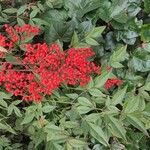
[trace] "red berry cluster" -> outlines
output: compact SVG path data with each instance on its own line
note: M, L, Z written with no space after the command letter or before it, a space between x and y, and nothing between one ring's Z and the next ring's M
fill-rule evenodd
M109 90L110 88L114 86L118 86L123 83L123 81L117 78L111 78L113 79L108 79L106 83L105 84L105 89Z
M9 24L5 24L3 27L7 34L7 36L5 36L0 33L0 46L1 46L10 50L14 47L14 44L23 44L29 39L30 39L36 35L39 34L40 31L38 27L32 26L28 24L26 24L20 27L16 25L16 26L13 27L8 25ZM4 53L0 51L0 58L2 58L6 55Z
M23 100L30 101L41 101L44 94L51 95L53 91L59 87L62 83L70 85L77 85L84 86L90 81L90 77L93 73L100 74L100 68L95 65L94 63L89 61L89 58L95 54L90 48L71 48L67 51L63 51L57 44L53 44L49 47L46 43L41 44L39 43L37 44L26 44L25 47L26 51L23 56L20 60L21 63L17 66L4 62L2 64L0 72L0 85L4 87L7 91L11 93L15 96L21 96ZM26 34L28 37L39 33L39 29L35 27L29 25L25 25L22 27L15 26L14 28L5 25L6 32L9 34L9 38L14 42L18 42L18 40L24 40L22 37L26 38ZM106 83L105 88L108 89L115 85L120 85L121 81L117 79L109 79ZM2 38L0 40L0 46L6 47L9 45L6 45L7 38L1 35ZM21 34L25 36L17 36Z
M31 38L39 33L40 29L39 31L39 28L28 24L25 24L22 26L21 27L16 25L16 26L13 27L8 25L9 24L5 24L4 27L5 30L9 36L10 40L15 43L16 42L22 42L26 41L26 40Z

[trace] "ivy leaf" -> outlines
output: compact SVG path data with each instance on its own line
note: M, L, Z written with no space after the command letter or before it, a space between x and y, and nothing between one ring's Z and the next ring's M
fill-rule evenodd
M73 22L73 21L65 23L63 22L53 21L50 27L48 27L45 33L45 37L44 37L46 41L46 42L50 43L54 42L58 40L65 42L67 42L71 41L71 38L74 32L75 26Z
M103 31L104 31L106 27L104 26L99 26L101 27L96 27L92 29L92 30L85 34L87 35L84 36L91 38L96 38L101 35Z
M100 2L96 0L88 0L90 1L79 0L73 1L75 0L65 0L65 7L70 10L68 12L69 17L73 18L71 17L75 16L79 19L80 19L87 13L100 7L101 6L101 2Z

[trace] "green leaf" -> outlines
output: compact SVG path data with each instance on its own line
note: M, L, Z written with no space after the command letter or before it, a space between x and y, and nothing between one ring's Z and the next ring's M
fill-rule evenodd
M87 84L86 88L89 89L93 88L94 86L94 82L92 78L91 78L89 83Z
M100 44L95 40L89 37L88 36L85 40L87 44L95 46Z
M93 1L89 0L90 1L79 0L73 1L75 0L67 0L63 1L65 2L64 4L67 9L69 9L68 13L69 17L73 18L71 17L75 16L79 19L80 19L86 14L100 7L101 7L101 2L97 0L91 0Z
M144 0L144 8L147 13L150 13L150 1L148 0Z
M12 113L14 108L13 105L9 105L8 109L7 110L7 114L9 117Z
M79 97L78 100L79 104L85 106L93 107L93 105L87 98L83 97Z
M50 0L46 0L47 7L48 6L51 8L53 8L53 6Z
M0 128L1 130L5 130L11 133L16 134L16 132L11 128L12 127L7 124L4 124L0 123Z
M63 123L62 122L62 126L65 128L69 128L68 129L74 128L78 126L78 123L76 122L71 121L67 121Z
M3 92L0 92L0 99L10 99L12 95L12 94L7 93L7 94Z
M50 43L54 42L58 40L65 42L70 42L73 34L74 33L75 25L73 21L72 21L65 23L62 21L54 21L50 24L52 25L46 29L45 35L44 39L45 37L46 42Z
M17 16L18 16L24 13L27 8L27 5L24 5L20 7L17 11Z
M127 86L122 89L117 91L114 95L112 99L112 104L114 105L121 104L123 99L124 99L126 93L127 87Z
M23 19L19 18L17 18L17 21L19 26L23 26L25 23Z
M104 85L109 78L111 73L111 72L106 71L104 72L103 72L100 76L95 79L95 87L97 88L101 88L103 85L104 87Z
M111 62L111 66L114 68L120 68L124 67L121 63L117 62Z
M7 103L2 99L0 99L0 105L6 108L8 107Z
M150 35L149 37L150 31L150 24L144 24L141 29L141 40L145 42L149 42L150 40Z
M21 111L16 107L14 105L14 110L15 114L19 117L22 117Z
M75 47L79 44L79 40L78 36L76 32L74 32L71 42L71 45L69 46Z
M74 93L70 94L66 94L66 96L72 99L74 99L78 98L78 94Z
M108 139L105 133L105 131L104 133L101 127L92 123L88 123L88 124L90 128L90 134L102 144L107 147L108 145L109 147Z
M34 18L37 14L39 11L38 9L34 9L30 14L30 18Z
M17 9L15 8L9 8L2 11L5 13L12 14L17 12Z
M78 106L77 109L78 113L81 114L85 114L92 110L92 108L91 107L83 106Z
M43 25L50 26L50 24L46 21L42 19L38 18L32 18L32 22L33 20L36 24L36 25L40 26Z
M129 114L137 111L141 109L141 102L140 104L141 98L138 96L130 95L130 97L128 100L127 98L124 104L124 109L123 110L125 114Z
M104 31L106 27L104 26L99 26L101 27L96 27L94 28L85 35L86 36L89 38L96 38L101 35L103 31Z
M91 95L97 97L101 97L105 95L98 89L94 88L92 89L90 89L89 92Z
M115 50L110 58L110 66L111 64L114 68L118 68L118 63L125 60L126 56L126 52L127 46L121 46L116 49L118 50ZM119 66L120 68L120 63Z
M150 82L146 82L146 84L141 88L147 91L150 91Z
M35 114L26 114L25 117L22 122L21 125L30 123L34 118L35 116Z
M8 63L17 64L15 63L20 63L16 58L15 56L9 54L5 56L7 57L5 58Z
M60 141L58 142L63 141L67 141L65 140L69 137L66 135L65 135L58 133L59 134L55 133L51 133L51 132L47 134L47 141Z
M138 55L140 56L133 56L133 57L129 62L128 66L133 70L135 71L146 72L150 71L150 58L149 60L150 56L150 55L146 54L144 54L145 59L144 57L143 59L143 56Z
M124 127L123 127L121 122L117 119L111 116L108 116L109 121L110 131L111 131L113 135L123 139L126 140L126 131Z
M53 111L56 107L56 106L47 105L43 107L42 110L44 113L49 113Z
M148 135L147 130L146 132L146 128L140 119L139 116L138 116L135 114L128 114L126 119L127 119L128 122L141 131L145 134Z
M88 146L87 143L81 140L77 139L70 139L68 142L72 147L77 148L84 148Z
M50 150L48 149L55 150L63 150L63 147L60 145L54 142L48 142L47 144L46 142L46 146L45 150Z

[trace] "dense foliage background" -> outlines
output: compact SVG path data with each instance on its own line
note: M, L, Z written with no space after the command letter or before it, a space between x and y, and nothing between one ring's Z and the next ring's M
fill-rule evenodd
M39 1L33 0L0 0L0 29L3 33L3 25L7 23L12 26L18 24L18 25L29 24L39 26L42 31L40 35L35 37L31 42L34 43L40 42L41 43L45 41L49 44L56 42L65 50L71 47L92 47L96 54L92 61L104 68L109 65L115 69L110 73L103 71L101 76L92 77L90 82L85 88L77 87L70 87L66 85L62 85L60 89L56 90L52 96L45 96L44 100L40 103L31 103L23 102L5 91L0 86L0 149L27 150L31 150L35 149L40 150L101 150L105 149L120 150L135 150L137 149L146 150L150 149L149 131L150 127L150 16L150 0L43 0ZM124 83L119 87L115 87L108 91L104 90L103 86L110 76L116 76L122 79ZM14 61L13 56L9 55L6 59L10 63Z

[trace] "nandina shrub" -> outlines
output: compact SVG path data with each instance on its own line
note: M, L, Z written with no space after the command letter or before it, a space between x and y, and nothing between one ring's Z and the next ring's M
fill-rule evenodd
M7 37L1 34L1 38L0 46L3 46L4 51L1 51L0 53L3 60L1 68L0 77L0 85L4 87L6 91L11 93L15 96L21 96L23 100L28 101L41 101L43 95L51 95L54 90L58 88L62 84L66 84L72 86L79 85L82 87L86 85L90 80L91 75L95 73L101 75L101 69L92 62L91 63L88 59L94 55L94 52L89 48L71 48L66 51L61 50L58 44L53 44L49 47L46 43L29 44L24 42L29 38L33 37L39 33L39 28L29 25L25 25L21 27L15 26L14 28L7 25L3 25L7 34ZM19 64L12 64L7 61L7 57L5 60L5 53L7 53L7 47L9 51L9 54L13 55L13 48L15 48L15 44L20 44L17 46L22 46L25 50L22 57L17 56L13 56L17 61L18 59ZM105 88L108 89L115 85L119 85L121 82L121 80L115 78L106 80Z

